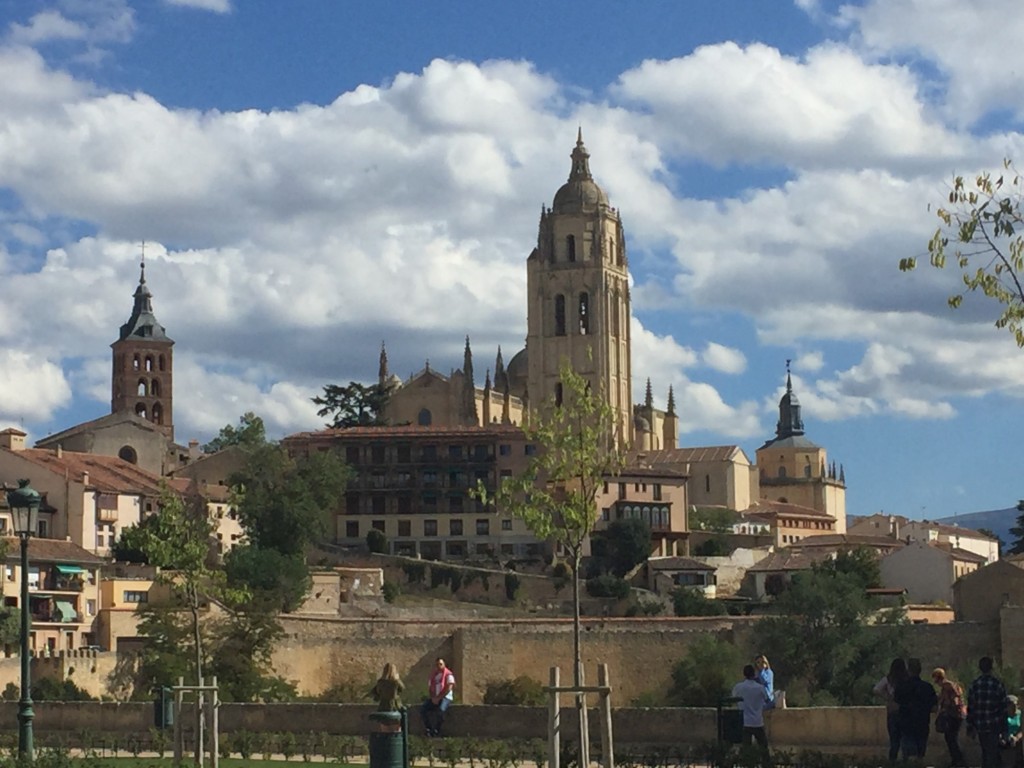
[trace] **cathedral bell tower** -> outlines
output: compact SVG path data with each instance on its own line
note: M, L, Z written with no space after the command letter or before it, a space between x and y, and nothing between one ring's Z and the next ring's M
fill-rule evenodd
M134 305L129 321L120 327L119 339L112 344L112 413L129 412L152 422L173 442L172 393L173 372L172 350L174 342L167 335L153 314L152 297L145 280L145 264L142 260L139 284L134 293Z
M551 208L542 208L537 246L528 258L528 392L533 408L553 398L557 403L561 397L560 366L564 358L590 383L593 391L602 393L613 409L618 442L626 447L633 444L630 347L630 301L625 239L618 211L610 207L607 196L594 180L589 169L589 157L580 132L572 154L569 179L556 193Z

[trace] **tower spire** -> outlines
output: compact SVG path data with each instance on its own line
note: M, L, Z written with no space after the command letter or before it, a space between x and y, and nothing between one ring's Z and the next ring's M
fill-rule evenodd
M572 164L568 181L580 181L593 179L589 167L589 154L586 149L583 140L581 126L578 130L576 145L571 154Z
M386 350L385 341L382 339L379 360L378 383L381 388L386 387L389 378L388 361Z
M675 406L674 393L672 385L670 385L668 393L667 406L667 413L671 415L675 415Z
M804 435L804 427L801 415L801 407L792 385L791 372L791 359L786 359L786 391L779 403L779 420L777 424L776 434L779 439L795 436Z

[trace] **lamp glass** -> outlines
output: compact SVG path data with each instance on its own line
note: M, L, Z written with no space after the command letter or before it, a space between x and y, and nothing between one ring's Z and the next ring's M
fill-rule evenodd
M14 532L19 535L34 535L38 528L38 516L41 499L40 494L30 487L27 480L19 480L19 489L8 492L7 497L8 505L11 511Z

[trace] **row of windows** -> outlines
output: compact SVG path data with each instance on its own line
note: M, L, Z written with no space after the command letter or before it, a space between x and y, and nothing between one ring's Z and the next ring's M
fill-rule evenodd
M361 526L360 520L349 520L345 522L345 538L361 538L363 530L367 532L372 529L385 532L385 519L369 520L369 527ZM490 536L491 518L477 518L475 522L475 532L477 536ZM460 536L465 535L464 521L460 519L453 519L448 521L448 536ZM435 537L439 535L438 519L428 519L423 521L423 535L427 537ZM412 520L397 520L397 537L412 537ZM501 519L501 531L512 531L512 519Z
M577 312L578 331L579 335L586 335L590 333L590 320L589 293L583 291L578 295ZM566 336L566 297L562 294L557 294L555 298L554 308L555 322L555 336Z
M652 497L654 501L662 501L662 485L659 483L654 483L651 487ZM627 490L628 484L624 482L618 482L618 497L621 501L627 498ZM637 482L633 484L633 489L635 493L646 493L648 489L647 483ZM605 480L603 488L603 493L607 495L610 489L609 482Z
M574 235L570 234L564 238L564 253L565 261L572 263L577 262L577 254L576 239ZM614 236L609 236L605 242L606 244L609 261L621 266L623 265L621 249L617 248ZM552 252L551 257L553 262L557 260L557 252Z
M380 445L374 445L367 448L360 446L349 446L345 448L345 462L351 466L357 466L364 463L375 464L385 464L392 460L397 464L404 464L439 461L443 458L451 460L489 461L494 458L490 445L478 444L470 446L459 444L445 447L431 444L419 447L414 453L412 446L402 445L392 447ZM497 449L500 456L510 456L513 452L513 444L500 444ZM525 444L523 448L524 455L535 455L536 445Z
M143 360L138 354L134 354L132 362L132 371L138 371L143 370L147 372L151 372L158 368L161 372L166 369L165 355L159 355L155 361L153 355L146 355ZM153 367L156 363L156 368Z
M418 508L414 508L412 496L405 495L393 497L382 495L369 495L369 505L364 502L365 497L359 494L346 494L345 513L350 515L367 514L387 514L389 510L398 514L437 514L442 512L459 513L470 511L485 512L485 506L478 499L468 499L462 495L448 497L444 499L434 496L424 496L417 499ZM389 498L393 498L393 504L388 504Z
M148 380L140 378L138 381L136 392L138 396L146 396L159 397L161 393L161 387L160 380L156 379Z
M146 405L140 402L136 404L135 411L136 415L159 425L163 425L163 418L164 418L162 405L159 402L153 405L152 411L148 411Z

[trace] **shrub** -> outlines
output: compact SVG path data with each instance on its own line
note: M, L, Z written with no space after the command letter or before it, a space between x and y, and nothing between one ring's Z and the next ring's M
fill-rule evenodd
M382 592L385 602L389 603L393 603L401 592L399 585L396 582L384 581L382 585Z
M609 574L605 574L587 580L586 585L587 593L593 597L608 597L621 599L627 597L630 593L631 589L628 583L622 578Z
M372 553L386 554L388 550L388 543L387 538L383 532L373 528L366 534L366 542L368 550Z
M500 680L487 682L483 700L485 704L519 705L528 706L540 706L546 703L547 695L542 684L534 679L522 675L512 679Z
M729 642L722 642L718 635L706 635L699 638L690 646L684 659L677 663L672 672L672 682L667 698L667 703L673 706L716 706L721 698L728 695L736 678L736 671L742 666L739 650Z
M681 587L673 590L672 595L675 616L711 616L726 615L728 611L723 604L707 598L700 592L688 587Z
M406 577L407 583L414 584L423 583L425 578L426 570L425 564L421 563L406 563L401 566Z
M626 617L641 616L650 616L661 615L664 611L665 606L661 601L655 600L641 600L630 606L626 611Z

